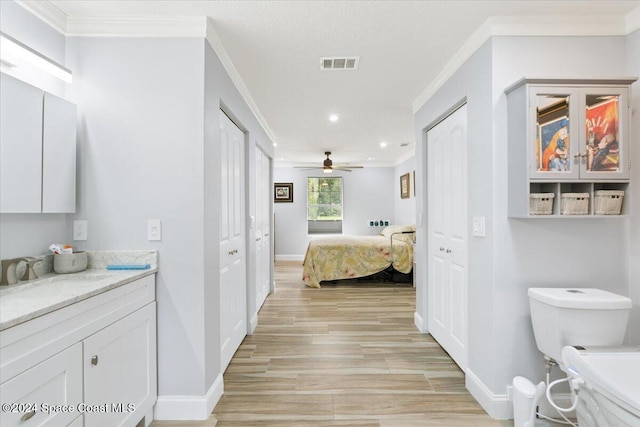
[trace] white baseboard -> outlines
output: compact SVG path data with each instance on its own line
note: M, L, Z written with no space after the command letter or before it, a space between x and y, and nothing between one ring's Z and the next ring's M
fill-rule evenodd
M216 379L211 387L204 396L159 396L154 409L154 420L207 420L210 416L215 406L223 394L224 387L222 373Z
M414 324L421 333L428 333L428 331L425 323L424 320L421 315L416 312L414 312Z
M497 395L492 393L484 383L468 369L465 376L465 385L467 389L488 414L492 418L498 420L505 420L513 418L513 411L512 404L507 394L503 394Z
M300 262L304 261L304 255L293 255L279 254L281 255L276 254L275 256L275 260L278 261L300 261Z
M258 317L257 313L255 313L250 320L248 335L252 335L256 328L258 324Z

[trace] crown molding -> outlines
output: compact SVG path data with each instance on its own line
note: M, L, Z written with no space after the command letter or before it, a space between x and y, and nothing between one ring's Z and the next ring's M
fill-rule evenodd
M67 36L114 37L206 37L207 18L203 16L144 17L120 16L107 18L99 17L67 17Z
M206 31L206 39L213 49L228 74L244 100L246 102L272 143L277 142L274 134L253 98L223 45L215 29L211 20L207 20Z
M66 35L67 16L63 12L48 1L36 0L16 0L16 3L39 18L58 31Z
M640 7L624 16L577 16L573 17L561 16L516 16L494 17L487 19L467 40L455 54L431 83L412 103L412 108L414 115L435 93L486 41L495 36L624 36L630 34L634 28L640 28Z

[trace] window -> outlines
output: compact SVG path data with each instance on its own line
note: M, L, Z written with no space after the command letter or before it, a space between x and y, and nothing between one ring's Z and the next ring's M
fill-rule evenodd
M343 189L341 177L319 178L310 177L308 180L308 206L307 210L308 228L308 234L319 234L342 233L343 206L342 201Z

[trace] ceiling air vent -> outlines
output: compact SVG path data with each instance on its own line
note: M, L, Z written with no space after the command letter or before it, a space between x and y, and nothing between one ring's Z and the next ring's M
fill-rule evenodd
M354 70L358 68L359 57L321 57L320 60L322 70Z

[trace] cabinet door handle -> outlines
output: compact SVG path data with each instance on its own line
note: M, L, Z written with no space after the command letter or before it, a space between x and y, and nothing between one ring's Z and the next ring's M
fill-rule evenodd
M20 421L27 421L36 415L36 410L32 410L32 411L25 413L20 419Z
M91 357L91 364L95 366L96 365L98 365L98 362L99 360L97 355L95 355Z
M265 237L269 236L269 233L267 233L266 232Z
M442 253L445 249L443 247L440 247L439 249Z
M256 238L256 240L255 238L256 242L261 241L261 238Z
M446 249L446 253L451 253L452 252L451 249Z

